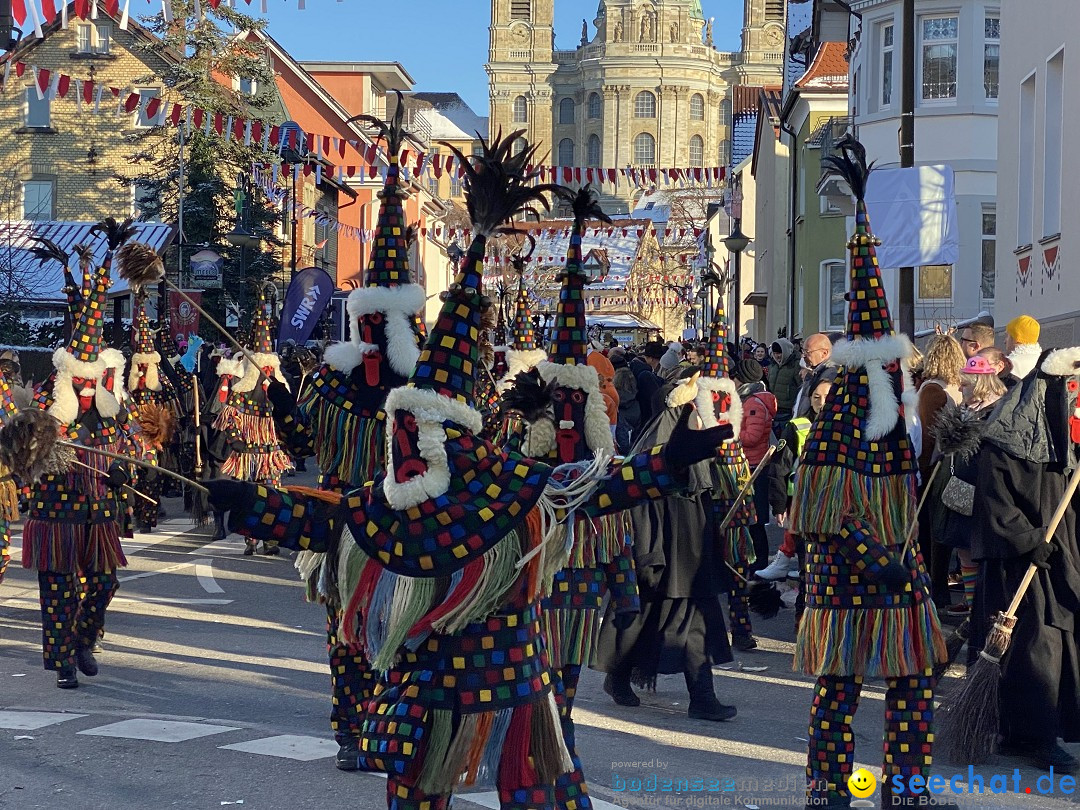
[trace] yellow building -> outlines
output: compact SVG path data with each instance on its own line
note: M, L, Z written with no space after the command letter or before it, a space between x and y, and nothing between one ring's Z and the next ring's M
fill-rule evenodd
M601 0L591 30L583 19L581 40L574 49L556 49L553 29L555 0L492 0L488 71L490 91L490 132L525 129L528 140L552 155L547 163L563 166L603 168L650 167L702 168L726 165L730 151L730 88L737 84L778 85L783 60L785 0L745 0L740 51L720 52L714 47L714 20L704 18L700 0ZM604 203L613 214L629 212L630 190L625 184Z

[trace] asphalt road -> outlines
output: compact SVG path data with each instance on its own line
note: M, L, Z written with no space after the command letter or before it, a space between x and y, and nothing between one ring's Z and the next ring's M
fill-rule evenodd
M71 691L57 690L53 674L42 670L36 576L20 567L17 550L0 594L0 808L111 809L240 807L244 810L385 807L385 780L373 775L338 772L333 765L334 744L328 727L329 681L325 658L325 615L321 607L307 604L291 556L244 558L239 537L211 544L208 531L171 519L156 533L128 543L129 566L109 612L99 675ZM662 676L656 692L642 695L643 705L635 710L615 706L601 690L602 675L585 672L575 708L579 745L591 791L600 810L609 802L622 807L801 807L811 681L790 671L794 637L790 610L754 626L762 648L739 656L738 666L715 670L719 698L738 707L738 718L723 724L688 720L682 676ZM1039 796L1038 770L1019 768L1020 793L958 797L962 807L1061 808L1074 806L1075 796ZM879 773L884 702L880 683L867 686L856 722L858 762ZM989 786L992 773L1005 773L1012 791L1016 762L999 757L979 769ZM497 807L492 791L462 793L460 807ZM936 771L948 776L960 769L941 764Z

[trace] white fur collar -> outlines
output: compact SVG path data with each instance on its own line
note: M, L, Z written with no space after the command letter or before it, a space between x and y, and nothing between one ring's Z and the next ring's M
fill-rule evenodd
M364 354L377 348L362 341L359 332L358 317L380 311L385 317L385 330L387 346L387 360L393 370L403 377L410 377L419 358L420 351L412 325L414 316L424 308L426 301L425 289L413 283L394 287L363 287L353 290L348 297L346 306L350 321L350 344L340 344L327 350L324 356L330 367L347 374L360 363ZM355 348L337 348L351 346Z
M222 358L218 363L216 367L216 374L220 377L229 376L238 378L243 375L244 367L244 362L242 358L232 359L226 358Z
M445 443L447 439L444 422L454 422L478 435L482 429L482 418L479 412L468 405L446 397L432 390L407 385L392 390L387 397L385 409L390 427L386 432L387 473L383 482L383 490L388 503L396 510L409 509L431 498L439 497L447 492L450 482L450 472ZM409 411L416 418L418 433L418 447L420 455L427 466L426 472L403 483L396 482L393 458L394 432L392 428L394 415L397 410Z
M140 373L138 366L145 364L147 368L145 373L146 377L146 389L157 392L161 390L159 367L161 358L159 352L155 351L150 353L136 353L132 355L130 369L128 377L128 386L129 390L135 390L138 384Z
M1043 350L1039 343L1032 344L1017 344L1007 358L1012 364L1012 375L1018 379L1024 379L1033 371Z
M94 404L101 418L113 418L118 415L121 403L125 397L122 376L125 359L121 353L113 348L100 351L98 360L90 362L79 361L63 348L54 351L53 362L56 369L52 394L53 402L47 411L65 425L74 423L79 415L78 398L72 386L72 378L77 377L91 379L96 383ZM109 393L104 384L105 373L112 370L114 391Z
M916 396L907 363L912 354L912 344L905 334L894 334L871 340L862 338L851 341L840 341L833 349L831 362L850 370L863 368L867 375L869 392L869 405L867 418L863 426L864 437L869 441L876 441L887 435L895 428L900 415L900 403L896 399L891 379L882 365L895 361L900 361L903 375L903 403L906 411L915 407Z
M276 354L262 353L252 353L257 365L253 365L250 361L241 361L244 375L233 385L233 390L239 393L246 393L254 390L261 380L261 368L268 367L273 368L273 377L288 388L288 384L280 369L280 360Z
M698 383L701 381L692 377L678 382L669 393L666 399L666 403L669 408L678 408L682 406L695 401L699 393ZM705 415L701 415L703 420Z
M507 367L507 371L497 385L497 390L501 393L509 388L519 373L530 371L541 363L547 360L547 354L543 349L519 350L510 348L505 350L505 355Z
M1044 373L1053 376L1080 376L1080 347L1070 347L1051 351L1043 362L1041 368Z
M734 434L730 441L737 441L740 435L743 412L743 405L734 381L726 377L703 377L698 380L699 391L695 400L695 406L705 428L710 428L721 424L715 414L712 398L713 391L729 394L730 403L724 424L731 424Z

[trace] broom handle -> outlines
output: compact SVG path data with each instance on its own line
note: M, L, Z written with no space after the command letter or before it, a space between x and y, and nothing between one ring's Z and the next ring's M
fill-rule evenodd
M134 488L128 485L122 485L123 489L157 506L157 501ZM100 478L105 478L104 473L89 465L75 459L72 463L77 466L96 474Z
M199 393L199 380L197 375L193 375L193 397L195 436L194 442L195 460L195 466L194 471L196 476L201 475L202 471L201 444L201 427Z
M245 357L255 368L259 370L260 377L265 376L255 359L252 352L240 345L235 338L197 303L181 289L166 277L164 277L165 282L171 289L182 297L204 317L236 348L243 353Z
M145 469L157 471L195 488L205 494L209 494L209 489L185 477L166 468L157 466L120 454L98 448L89 447L77 443L64 440L57 440L57 444L74 449L81 450L115 460L136 465Z
M1074 495L1080 485L1080 463L1075 468L1070 478L1064 494L1056 510L1046 531L1044 542L1050 543L1065 514ZM1011 618L1015 616L1020 604L1036 573L1038 566L1031 564L1027 570L1014 597L1006 612L1006 616Z
M918 530L919 520L919 516L930 492L930 488L938 473L942 466L944 460L944 456L936 462L924 486L922 494L918 502L915 515L915 519L908 531L900 558L902 560L906 558L907 553Z
M787 443L781 439L778 444L770 447L749 478L741 488L732 507L716 530L717 534L724 530L734 517L743 499L752 487L756 479L766 467L776 451L783 448ZM744 584L749 584L749 580L725 559L724 563L735 576L742 580Z

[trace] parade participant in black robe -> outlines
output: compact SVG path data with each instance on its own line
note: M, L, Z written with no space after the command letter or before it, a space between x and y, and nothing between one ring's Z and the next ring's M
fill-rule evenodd
M1077 540L1077 511L1080 495L1075 495L1051 543L1044 543L1045 530L1063 496L1070 473L1078 462L1077 445L1080 440L1080 347L1048 352L1040 361L1037 373L1027 378L1002 401L1000 414L987 431L980 457L972 554L980 564L980 584L976 596L972 645L983 638L995 614L1008 606L1031 562L1041 566L1021 604L1007 657L1002 661L1001 708L1002 752L1018 755L1045 769L1052 766L1057 773L1075 773L1078 761L1058 745L1058 737L1068 742L1080 741L1080 660L1076 614L1080 609L1080 551Z

